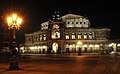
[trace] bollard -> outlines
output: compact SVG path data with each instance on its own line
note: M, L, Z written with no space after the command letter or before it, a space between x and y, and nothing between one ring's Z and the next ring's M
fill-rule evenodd
M82 55L81 52L81 48L79 48L78 53L79 56Z
M18 59L16 55L13 55L10 59L9 71L10 70L20 70L18 63Z

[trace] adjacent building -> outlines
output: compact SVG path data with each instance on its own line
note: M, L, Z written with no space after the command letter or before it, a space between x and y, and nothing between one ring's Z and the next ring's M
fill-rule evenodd
M51 53L78 53L80 50L83 53L99 53L103 51L120 51L120 47L119 40L110 40L110 29L108 28L95 28L91 27L91 24L88 18L80 15L72 14L67 14L61 17L60 16L58 12L55 12L55 14L52 19L47 21L40 24L41 29L40 30L29 34L25 34L25 41L24 48L21 49L21 52L24 53L34 53L38 54Z

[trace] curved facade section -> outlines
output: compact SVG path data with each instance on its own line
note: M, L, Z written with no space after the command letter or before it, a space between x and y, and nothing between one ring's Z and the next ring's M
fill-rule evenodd
M62 16L62 19L65 24L66 27L68 28L75 27L82 28L86 28L90 27L90 21L85 17L78 15L72 14L69 14Z

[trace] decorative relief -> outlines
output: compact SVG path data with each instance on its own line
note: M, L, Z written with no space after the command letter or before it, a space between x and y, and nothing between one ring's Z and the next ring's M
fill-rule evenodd
M32 41L31 37L26 37L26 43L32 43Z
M96 32L96 39L106 39L107 37L107 35L105 31L99 31L101 32Z

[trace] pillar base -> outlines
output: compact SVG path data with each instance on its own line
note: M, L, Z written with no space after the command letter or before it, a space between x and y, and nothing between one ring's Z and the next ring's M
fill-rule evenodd
M9 70L20 70L18 63L18 59L15 55L11 57L10 60Z

